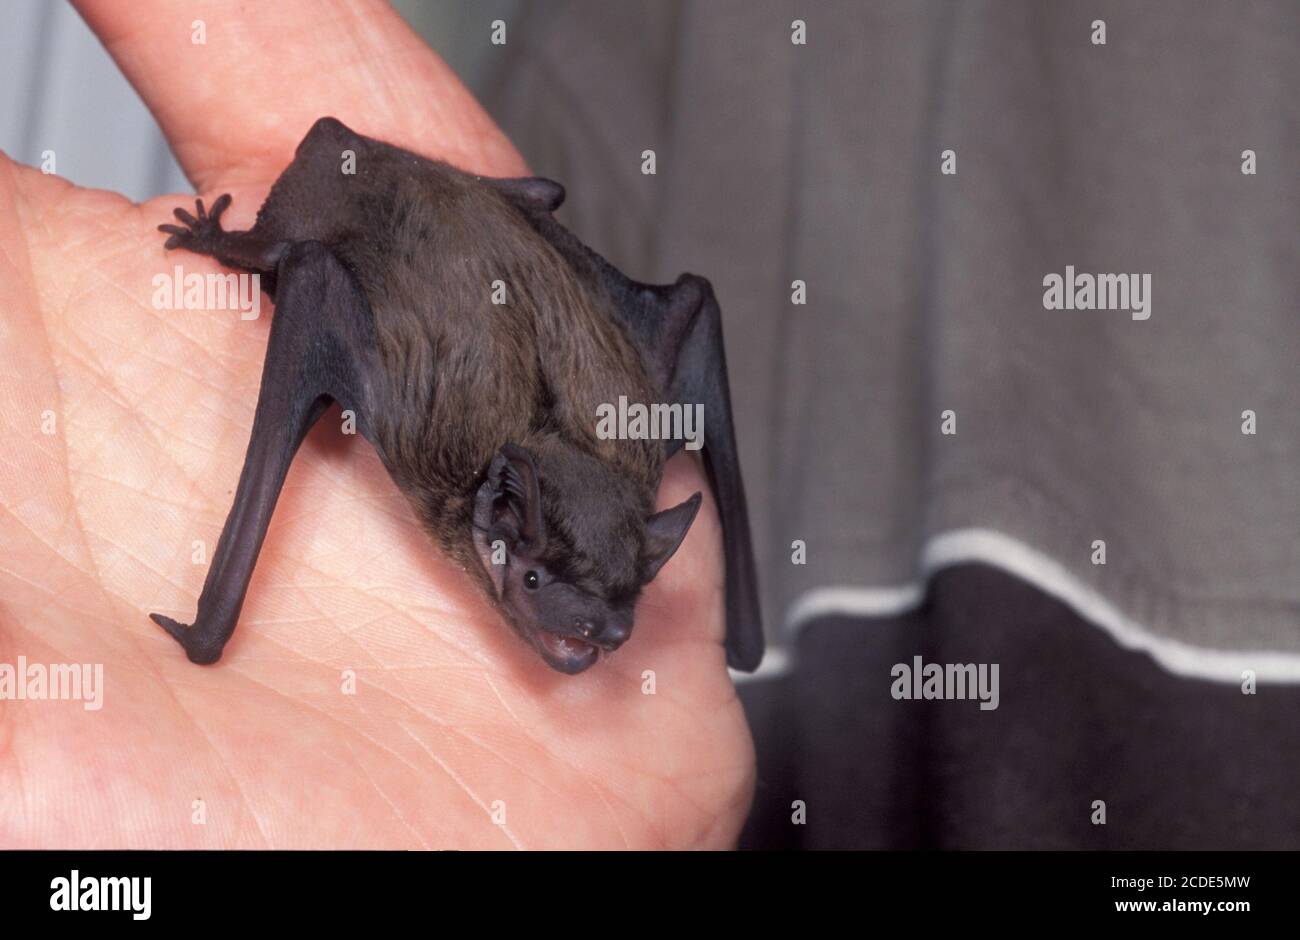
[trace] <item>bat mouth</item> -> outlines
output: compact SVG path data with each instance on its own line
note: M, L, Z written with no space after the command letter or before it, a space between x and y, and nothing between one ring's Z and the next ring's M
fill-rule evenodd
M584 671L594 665L599 658L600 650L596 645L578 638L545 630L538 630L534 635L535 644L542 657L551 668L566 674L573 675Z

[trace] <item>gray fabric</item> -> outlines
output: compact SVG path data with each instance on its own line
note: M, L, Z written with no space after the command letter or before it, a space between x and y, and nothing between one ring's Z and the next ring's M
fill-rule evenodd
M82 186L112 190L138 201L165 193L192 190L168 149L157 123L95 37L69 4L44 0L8 0L0 11L5 23L0 29L0 149L19 162L41 167L45 151L54 151L56 173Z
M998 528L1050 554L1152 631L1211 648L1300 650L1300 416L1297 265L1300 6L1292 2L847 2L757 3L747 0L614 6L594 0L524 6L481 94L538 172L563 180L571 194L562 218L634 276L667 281L686 268L711 277L720 299L770 621L801 591L820 585L891 584L913 580L926 536L966 525ZM1152 317L1138 322L1122 311L1044 310L1043 277L1077 271L1151 274ZM791 539L808 540L808 565L789 564ZM809 305L791 306L790 281L807 280ZM640 174L641 151L657 151L658 175ZM940 153L957 151L957 176L940 175ZM1241 151L1257 151L1259 175L1241 174ZM808 45L790 43L793 18L807 21ZM1242 410L1258 412L1258 435L1241 434ZM939 434L944 409L957 412L957 435ZM1090 563L1093 539L1107 541L1107 565ZM1107 45L1090 42L1092 20L1106 20Z

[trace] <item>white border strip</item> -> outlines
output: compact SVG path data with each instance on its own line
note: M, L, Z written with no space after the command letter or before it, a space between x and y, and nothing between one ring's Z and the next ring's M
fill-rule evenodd
M941 569L965 562L981 562L1001 569L1043 590L1107 633L1123 648L1145 652L1167 671L1185 677L1240 684L1244 670L1253 670L1260 682L1300 683L1300 654L1271 651L1247 652L1203 648L1154 633L1126 615L1103 595L1071 573L1062 563L1014 538L992 529L970 528L941 533L928 540L921 553L921 579L910 584L875 587L822 587L804 593L789 607L782 639L789 645L805 624L824 616L836 614L861 617L897 616L920 605L928 578Z

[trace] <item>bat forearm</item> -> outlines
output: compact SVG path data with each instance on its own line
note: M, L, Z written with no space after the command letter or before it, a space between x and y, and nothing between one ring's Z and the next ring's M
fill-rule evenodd
M280 423L286 417L260 408L255 421L245 465L238 484L233 505L222 531L198 603L195 621L188 627L156 614L152 617L181 643L192 662L208 665L217 661L237 624L246 594L278 497L298 442L284 440L286 433L301 436L323 409L318 406L286 427Z
M300 243L286 251L276 275L281 287L277 314L272 323L255 416L241 476L200 597L195 621L191 627L155 613L152 618L182 645L191 661L205 665L217 661L236 627L252 574L290 464L307 432L332 400L359 411L363 424L368 427L369 409L357 363L372 354L368 332L360 326L369 315L361 289L331 254L318 243Z

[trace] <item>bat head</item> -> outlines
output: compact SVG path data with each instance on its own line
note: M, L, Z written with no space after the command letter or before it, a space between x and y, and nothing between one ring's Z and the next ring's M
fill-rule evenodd
M474 539L478 554L492 584L497 604L513 627L553 669L573 675L595 664L601 653L615 650L627 640L633 627L633 612L640 592L678 548L693 520L701 500L699 492L676 507L647 516L641 507L650 504L650 494L641 493L636 484L601 461L572 447L548 447L537 452L509 443L494 457L474 502Z

